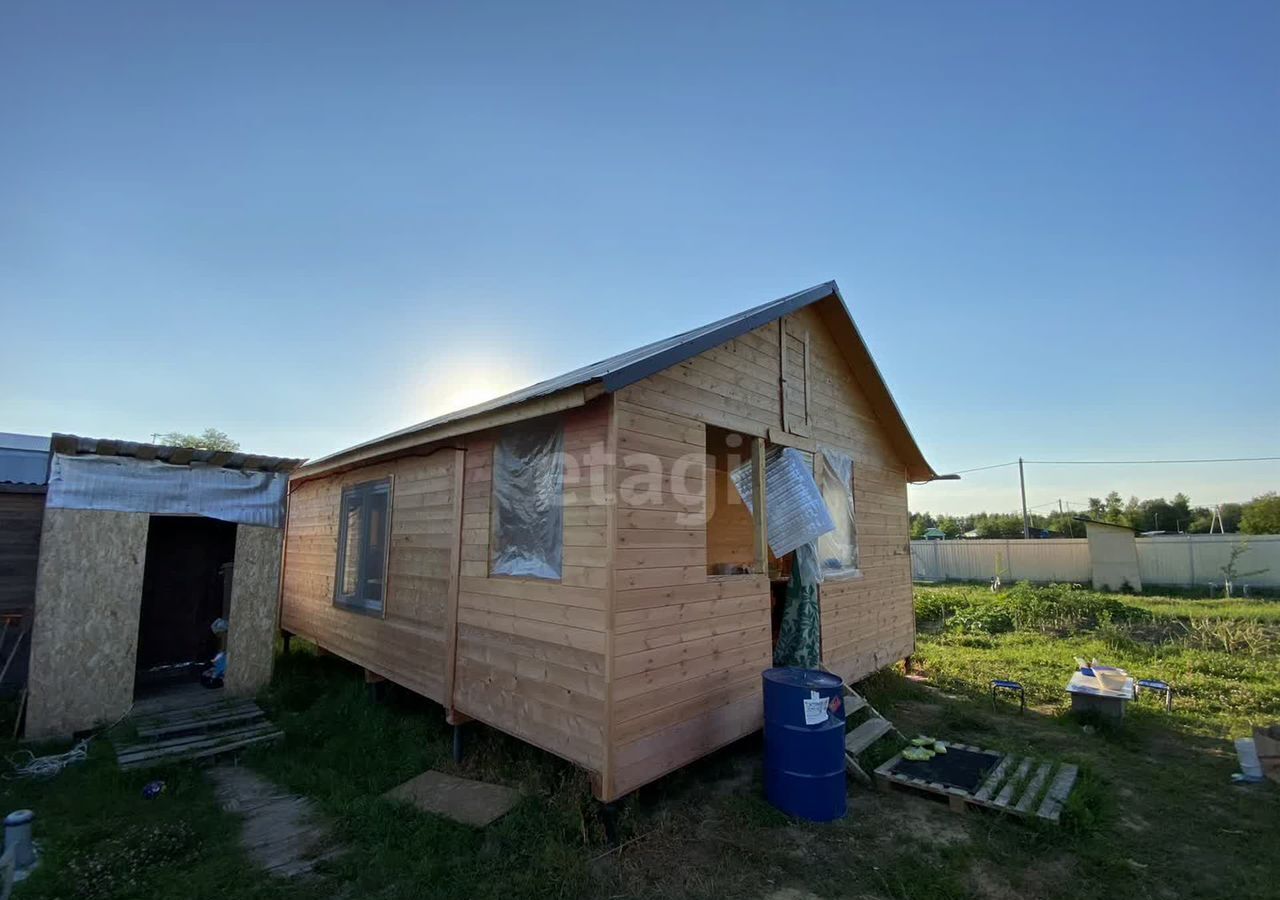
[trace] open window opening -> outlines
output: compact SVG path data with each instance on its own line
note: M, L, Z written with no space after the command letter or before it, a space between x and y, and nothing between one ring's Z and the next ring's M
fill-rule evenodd
M390 528L391 478L348 486L343 490L339 518L339 536L334 604L355 611L381 615L384 609L385 587Z
M751 509L744 500L729 474L750 461L752 437L722 428L706 425L706 477L705 482L707 518L707 572L713 576L744 575L751 574L755 565L755 525Z
M197 516L150 516L140 610L136 664L135 695L145 695L197 681L217 653L224 648L225 632L216 634L212 627L216 619L228 620L237 525L233 523Z

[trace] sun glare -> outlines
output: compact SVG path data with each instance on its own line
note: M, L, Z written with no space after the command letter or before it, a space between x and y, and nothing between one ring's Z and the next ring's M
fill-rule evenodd
M473 359L453 359L442 365L438 364L423 375L414 394L416 402L410 416L420 421L429 419L479 404L511 392L527 384L529 380L511 366L500 361Z

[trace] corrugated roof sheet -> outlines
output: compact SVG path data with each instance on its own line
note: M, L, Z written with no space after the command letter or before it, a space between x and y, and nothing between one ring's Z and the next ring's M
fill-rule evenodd
M43 485L47 483L50 448L50 438L43 436L0 432L0 484L35 485Z
M195 448L86 437L55 433L51 443L53 452L71 455L89 455L131 457L143 460L157 460L176 465L187 465L194 462L222 468L271 472L290 472L302 464L302 459L273 457L239 452L217 451Z

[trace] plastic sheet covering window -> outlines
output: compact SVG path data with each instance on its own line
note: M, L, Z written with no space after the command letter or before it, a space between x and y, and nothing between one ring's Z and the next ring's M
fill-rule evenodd
M859 574L853 492L853 462L851 457L836 449L823 446L817 456L817 464L821 494L834 525L834 529L818 539L818 559L825 577L834 578Z
M563 549L563 456L564 436L562 423L553 419L523 423L505 428L495 446L493 469L493 493L494 513L492 574L557 580L561 578Z
M766 453L765 464L767 541L775 556L780 557L803 545L816 540L836 527L831 518L813 477L799 452L793 448L775 448ZM752 489L752 463L748 462L731 471L730 476L748 508L754 512Z

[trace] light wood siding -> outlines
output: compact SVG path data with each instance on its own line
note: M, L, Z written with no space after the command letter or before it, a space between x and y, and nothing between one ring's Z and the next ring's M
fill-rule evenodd
M457 532L459 512L454 477L455 451L446 450L424 457L407 457L300 484L290 494L280 627L309 639L330 651L429 698L443 703L445 660L444 628L453 564L451 544ZM344 486L384 478L392 475L391 535L384 602L385 618L352 611L333 605L341 492Z
M493 443L496 433L468 437L463 497L463 522L454 705L460 712L599 773L605 766L606 661L609 563L606 447L609 425L609 401L605 399L560 415L564 427L565 493L562 579L558 582L501 576L489 578Z
M623 389L615 395L619 455L610 733L614 750L606 795L620 796L761 727L760 673L771 665L769 582L766 576L708 576L706 522L692 514L704 487L695 477L662 480L658 503L646 503L627 487L644 467L627 452L657 454L669 476L674 459L705 458L707 424L762 437L782 426L784 396L789 430L840 448L854 457L857 527L863 578L822 587L824 660L845 678L858 678L911 652L913 629L904 471L832 336L816 312L806 309L770 324ZM785 354L786 387L779 381Z
M771 365L768 346L749 334L623 389L615 395L619 449L611 733L615 751L608 794L618 797L760 727L760 672L770 665L769 583L764 575L714 577L709 575L706 519L707 509L706 424L760 436L780 421L776 328ZM642 457L634 454L655 454L662 464L665 476L654 493L629 490L629 486L655 487L634 474L647 470ZM715 562L725 562L726 548L717 548ZM749 536L741 555L753 558ZM712 496L717 495L713 469Z
M809 429L817 442L840 448L854 459L855 522L861 577L846 581L828 581L820 587L823 658L828 668L852 682L909 655L915 647L906 481L904 468L834 340L815 309L808 308L786 318L786 329L793 349L808 336Z

